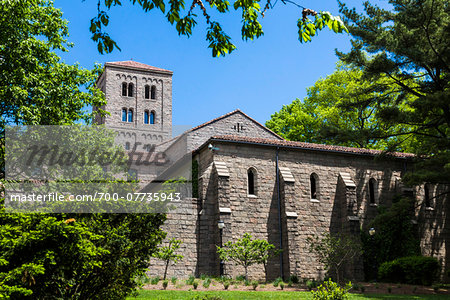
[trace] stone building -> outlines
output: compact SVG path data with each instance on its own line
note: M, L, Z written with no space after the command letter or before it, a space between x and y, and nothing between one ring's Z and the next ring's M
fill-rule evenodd
M394 195L403 194L416 198L418 204L416 214L417 225L421 234L421 242L423 254L437 257L446 271L449 267L448 256L450 252L448 241L449 221L446 212L450 211L447 196L440 196L443 188L429 185L410 188L404 187L401 181L402 175L413 167L410 154L395 153L379 158L380 151L287 141L238 109L232 112L186 131L183 136L187 137L187 151L192 154L193 169L192 180L199 187L194 193L196 197L184 200L174 213L170 213L163 229L168 233L167 237L180 239L182 243L179 253L185 258L174 267L169 267L169 276L185 277L200 274L237 276L243 273L243 269L228 263L222 264L216 252L216 245L240 238L246 232L252 233L253 237L266 240L283 250L281 255L269 261L266 275L262 266L251 266L250 271L251 279L273 278L295 274L303 278L319 278L324 276L323 268L308 250L307 237L328 232L348 233L358 237L361 229L368 230L368 223L377 213L377 206L391 206ZM132 61L105 63L105 70L98 81L98 86L105 92L108 103L105 108L111 115L96 122L118 129L118 142L129 151L140 138L144 139L143 145L150 142L163 149L170 149L180 138L170 138L172 105L171 92L172 72ZM357 260L345 270L347 278L363 279L362 260ZM163 271L163 262L151 259L149 275L160 275ZM137 170L138 179L154 178L142 176L146 170ZM152 123L146 116L146 111L154 113ZM218 221L224 221L224 228L219 230ZM131 109L132 121L127 119Z

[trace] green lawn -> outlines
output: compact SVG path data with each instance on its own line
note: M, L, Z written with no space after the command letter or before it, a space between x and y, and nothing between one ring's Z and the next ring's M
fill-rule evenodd
M299 299L312 299L311 293L307 292L267 291L210 291L212 292L204 291L177 291L169 290L171 291L153 290L142 290L137 298L132 297L126 298L130 300L137 299L192 299L198 295L202 296L207 294L210 295L219 296L224 299L280 299L284 300ZM394 295L372 294L368 295L354 294L350 294L350 300L367 299L397 299L401 300L418 299L427 299L432 300L445 299L449 299L449 295Z

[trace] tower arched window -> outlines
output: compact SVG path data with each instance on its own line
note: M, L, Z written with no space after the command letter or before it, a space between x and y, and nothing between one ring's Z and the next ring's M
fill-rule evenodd
M310 176L310 193L311 199L317 200L319 198L318 195L319 193L318 188L318 175L314 173L313 172Z
M122 96L127 96L127 86L128 86L126 82L123 82L122 85Z
M376 202L376 180L373 178L372 177L369 181L369 203L371 204L375 204Z
M432 207L431 203L430 186L428 183L426 185L425 183L424 190L424 197L425 207Z
M156 87L157 86L153 85L151 87L151 99L156 99Z
M150 114L150 124L155 124L155 113L153 110Z
M247 172L248 190L248 194L251 195L256 195L256 170L252 168L249 168Z
M134 86L133 83L129 83L128 86L128 97L133 97Z
M133 122L133 111L134 110L130 109L128 111L128 122Z
M150 111L146 110L144 112L144 124L149 124L149 112Z
M149 85L145 85L144 92L144 99L149 99L150 97L150 89Z
M122 120L123 122L127 122L127 110L128 109L124 108L122 110Z

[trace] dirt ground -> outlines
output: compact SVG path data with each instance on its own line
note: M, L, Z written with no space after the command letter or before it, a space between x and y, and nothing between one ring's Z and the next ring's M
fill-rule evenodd
M376 294L387 294L418 295L431 294L450 295L450 289L448 285L444 288L439 288L436 292L432 287L415 285L380 283L368 283L362 282L356 284L357 290L354 288L349 292L353 293ZM198 279L199 283L197 289L199 291L205 291L224 290L223 284L214 280L213 280L208 288L203 287L203 281ZM174 286L170 280L167 290L194 290L193 285L186 285L185 280L179 280ZM252 286L246 286L242 282L229 284L228 290L235 291L249 291L254 290ZM280 287L274 287L272 283L263 284L263 283L256 288L257 291L281 291ZM306 285L302 284L295 284L290 288L286 283L283 290L288 291L308 291ZM162 281L155 285L149 284L143 287L144 289L151 290L163 290Z

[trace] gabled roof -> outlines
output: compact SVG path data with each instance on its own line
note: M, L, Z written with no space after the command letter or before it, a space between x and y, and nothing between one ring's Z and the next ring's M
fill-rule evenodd
M386 152L378 150L340 146L320 144L282 140L276 140L230 135L223 136L214 136L197 149L199 150L207 145L212 141L229 142L267 146L275 146L300 149L305 150L321 151L339 153L345 154L364 155L370 156L385 155L388 157L411 159L415 157L415 155L410 153L394 152Z
M138 62L131 60L127 61L106 62L104 66L112 66L126 68L136 69L141 70L152 71L170 74L174 74L173 73L172 71L152 66Z
M234 114L238 113L242 115L246 118L255 123L255 124L276 137L282 140L284 140L284 138L277 134L260 123L246 114L241 111L240 109L237 109L233 111L216 118L197 126L187 131L187 133L192 132L212 124L218 121L226 118Z

